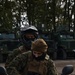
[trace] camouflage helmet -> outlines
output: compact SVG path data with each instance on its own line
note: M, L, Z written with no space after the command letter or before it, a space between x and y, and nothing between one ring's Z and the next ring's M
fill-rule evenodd
M47 52L48 45L47 44L43 39L39 39L35 40L33 43L32 41L32 46L31 47L32 51L45 52Z

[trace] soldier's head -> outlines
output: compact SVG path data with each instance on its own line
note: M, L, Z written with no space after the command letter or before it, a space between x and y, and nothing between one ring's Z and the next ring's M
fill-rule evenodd
M38 38L38 29L36 27L32 26L27 26L23 28L21 28L21 38L24 45L30 49L31 47L32 41L33 41Z
M38 39L33 42L32 43L32 47L31 45L32 52L35 58L39 58L44 57L47 51L48 46L46 42L42 39Z

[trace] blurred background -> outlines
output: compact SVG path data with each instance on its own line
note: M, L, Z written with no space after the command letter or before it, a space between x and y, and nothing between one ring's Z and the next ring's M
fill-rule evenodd
M19 47L17 46L21 45L20 40L20 28L30 25L33 25L37 27L39 31L39 37L43 38L47 42L49 47L48 49L48 53L53 60L56 60L61 59L59 60L66 59L75 59L75 9L75 0L0 0L0 62L5 62L9 53L11 53L13 49Z

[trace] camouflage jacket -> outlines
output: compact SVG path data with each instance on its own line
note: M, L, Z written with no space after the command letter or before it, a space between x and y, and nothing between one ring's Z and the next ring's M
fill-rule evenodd
M35 70L41 74L36 74L39 75L58 75L57 72L55 65L51 59L50 59L48 55L46 55L45 59L43 61L39 61L39 62L34 60L32 57L32 52L30 51L23 53L16 57L9 65L6 69L8 74L9 75L29 75L27 74L28 70L36 71ZM39 63L41 65L36 65L36 63ZM29 66L32 62L33 66L32 64L30 67ZM31 69L28 69L29 67ZM31 62L31 63L30 64L30 62ZM28 63L29 63L29 64L28 65ZM33 67L34 66L36 67ZM43 66L44 66L44 67L43 68ZM37 67L38 67L38 68L37 69ZM36 69L33 69L34 68Z
M7 67L10 62L18 55L24 52L28 51L24 46L20 46L19 48L14 49L12 53L9 54L5 64L5 67Z

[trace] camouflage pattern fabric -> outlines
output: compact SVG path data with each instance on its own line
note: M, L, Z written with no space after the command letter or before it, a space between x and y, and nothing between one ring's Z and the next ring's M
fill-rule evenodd
M27 74L28 70L28 67L26 66L29 66L28 63L29 60L32 60L32 62L35 60L30 58L31 56L32 58L32 52L30 51L23 53L18 56L10 63L6 69L8 74L9 75L29 75ZM44 63L44 61L47 61L47 65L46 66L47 70L43 72L45 72L47 72L39 75L58 75L55 65L52 60L47 56L49 55L46 55L45 59L41 62ZM41 65L41 70L40 71L44 71L42 69L42 63ZM33 64L37 65L35 64L38 63L38 62L37 60L36 63L33 63ZM41 63L39 60L39 64ZM30 57L29 56L30 54ZM39 69L39 68L38 67L38 69ZM37 73L37 75L38 75L38 74ZM38 71L38 72L39 72L39 71ZM41 73L42 73L42 72L41 72Z
M29 51L27 50L26 49L24 46L20 46L19 48L14 49L12 53L9 54L5 64L5 67L7 67L10 62L18 55L24 52Z

